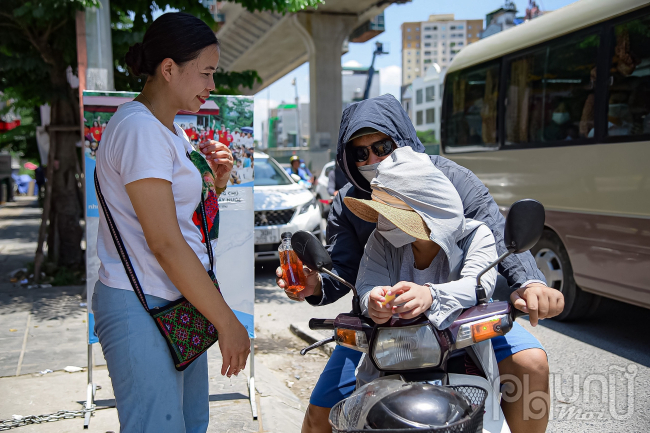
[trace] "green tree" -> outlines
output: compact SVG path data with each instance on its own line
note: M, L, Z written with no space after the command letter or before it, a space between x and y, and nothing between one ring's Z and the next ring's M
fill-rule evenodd
M51 125L79 126L79 106L77 91L70 87L67 76L68 67L77 68L75 17L76 11L95 4L93 0L44 0L35 2L18 0L3 0L0 16L0 91L15 99L18 106L26 108L48 103L51 107ZM72 130L56 133L55 168L51 181L53 186L51 201L50 226L59 234L57 244L60 251L66 252L60 255L51 244L50 249L54 258L58 255L61 264L71 267L80 267L83 263L83 254L80 246L83 233L79 222L82 211L76 143L79 139L79 133ZM35 122L30 126L35 129Z
M33 119L38 117L37 107L46 103L51 106L51 125L78 126L80 122L78 92L68 83L68 72L77 73L76 32L75 13L87 7L98 6L97 0L3 0L0 12L0 91L7 97L15 98L18 107L31 111ZM56 146L54 172L52 178L52 211L49 222L51 230L55 229L58 241L49 244L49 259L57 257L60 265L79 268L83 266L83 253L80 246L82 235L80 218L83 214L79 165L80 153L76 147L79 136L78 131L68 130L55 133ZM197 15L216 30L217 26L208 10L197 0L170 0L162 4L151 0L112 0L111 5L112 31L116 90L140 90L143 84L140 79L130 76L123 60L130 44L141 41L147 26L158 11L172 8ZM293 12L320 4L324 0L233 0L251 11ZM256 72L230 73L220 71L214 76L220 92L236 93L240 86L251 88L259 77ZM0 145L11 145L15 150L20 146L35 145L34 132L37 121L25 127L0 141Z

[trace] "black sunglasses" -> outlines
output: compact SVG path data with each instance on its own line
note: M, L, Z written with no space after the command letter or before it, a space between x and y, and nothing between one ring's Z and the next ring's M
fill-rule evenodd
M393 151L393 141L389 138L387 138L382 140L375 142L367 146L359 147L352 147L351 151L355 162L363 162L367 161L370 155L370 148L377 157L384 157L390 155Z

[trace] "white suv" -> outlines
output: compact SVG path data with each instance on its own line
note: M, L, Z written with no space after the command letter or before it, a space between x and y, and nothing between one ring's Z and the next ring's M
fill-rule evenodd
M294 232L298 230L310 231L316 235L322 237L321 226L321 213L313 193L304 187L296 183L272 157L260 152L254 152L254 183L255 235L254 248L256 261L272 260L279 260L278 249L280 242L280 235L285 232Z

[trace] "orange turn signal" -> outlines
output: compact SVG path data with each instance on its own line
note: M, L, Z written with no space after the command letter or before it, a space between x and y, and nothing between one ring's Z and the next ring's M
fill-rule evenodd
M502 328L502 322L501 317L495 317L481 322L475 323L471 325L472 339L475 343L489 339L497 336L506 335Z
M356 331L347 329L340 329L340 328L336 330L337 340L340 344L344 345L355 346L356 348Z
M367 351L368 345L366 337L363 332L349 329L340 328L336 328L336 340L337 344L356 350L363 351Z

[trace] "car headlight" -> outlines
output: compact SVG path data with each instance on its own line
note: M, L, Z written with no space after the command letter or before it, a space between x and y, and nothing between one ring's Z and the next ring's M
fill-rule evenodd
M440 364L441 358L441 348L436 338L432 325L428 323L424 324L406 327L390 328L378 328L373 348L372 355L377 367L382 370L410 370L434 367Z
M316 206L316 199L315 197L311 199L311 200L300 207L299 208L299 214L303 214L309 211L312 206Z

